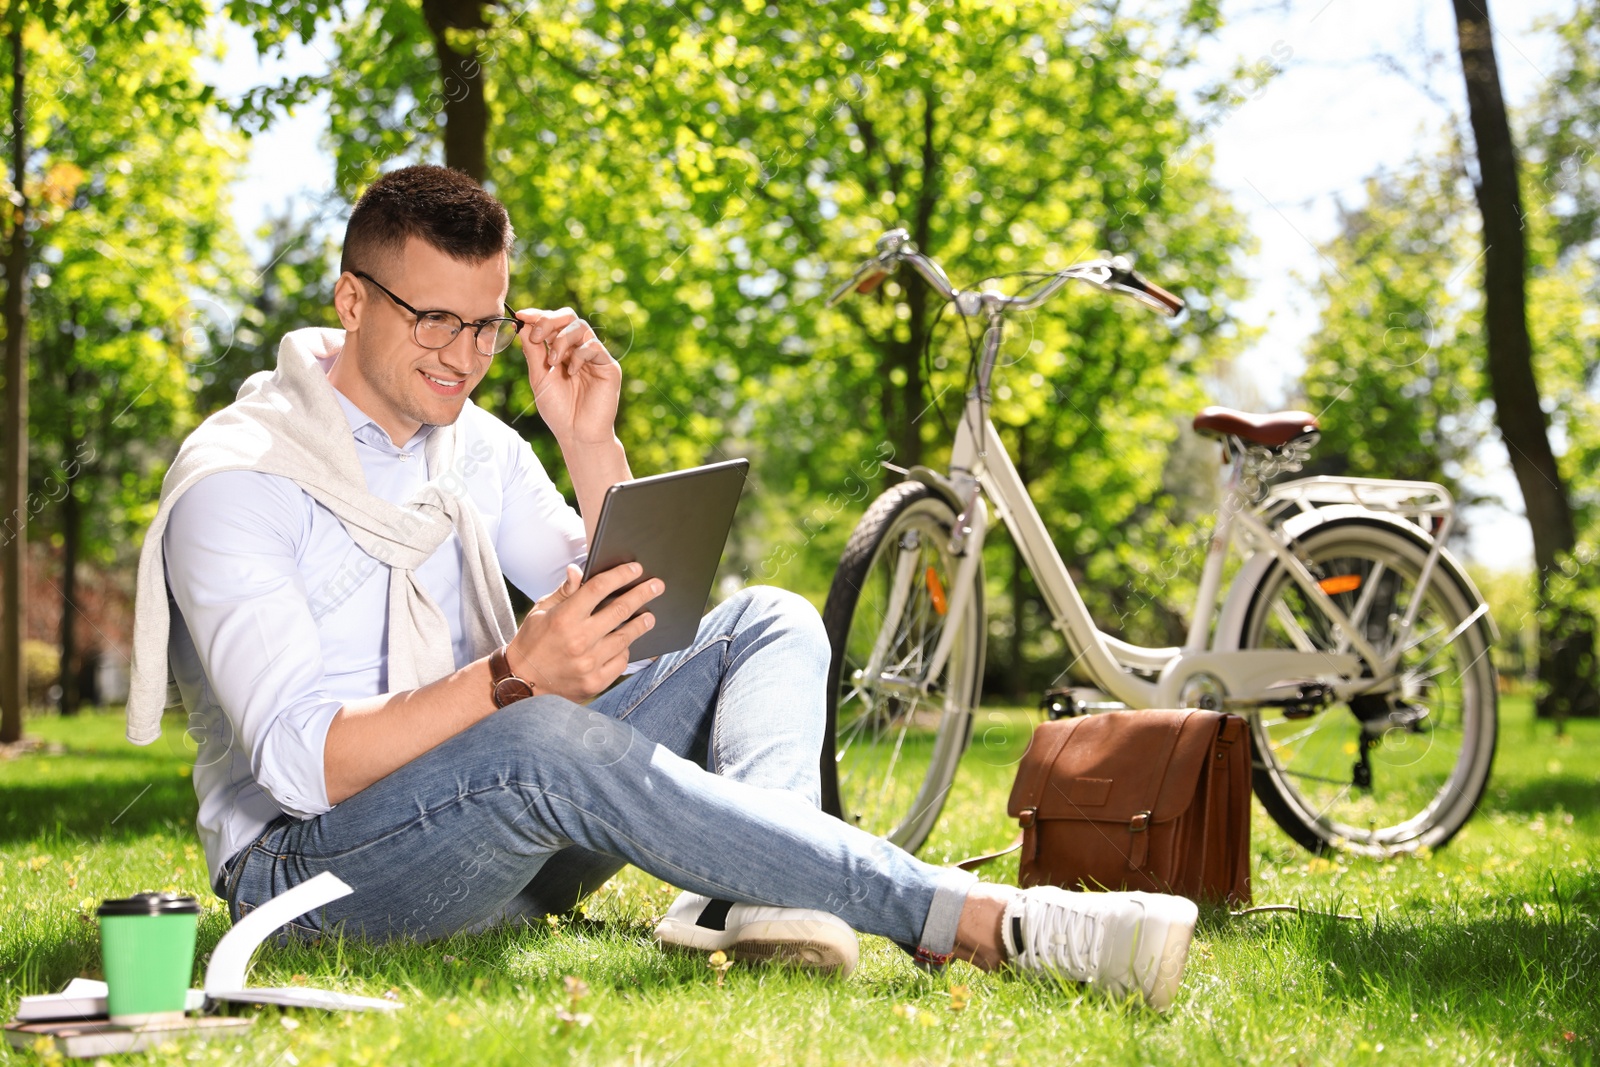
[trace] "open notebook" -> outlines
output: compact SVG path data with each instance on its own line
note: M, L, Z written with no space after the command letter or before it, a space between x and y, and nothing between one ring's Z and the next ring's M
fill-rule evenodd
M236 923L214 948L205 976L204 990L189 990L187 1011L201 1010L209 1000L314 1008L326 1010L392 1011L402 1006L400 1002L304 987L247 987L246 974L255 949L275 930L299 916L352 893L353 889L333 874L326 871L266 902ZM77 977L61 993L22 997L16 1017L21 1022L88 1019L107 1016L106 983Z

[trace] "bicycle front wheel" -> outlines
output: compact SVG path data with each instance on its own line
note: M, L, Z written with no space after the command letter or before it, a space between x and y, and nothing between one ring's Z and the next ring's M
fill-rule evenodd
M823 802L829 813L913 852L923 844L936 822L966 743L981 683L984 635L981 562L965 605L955 608L955 576L960 560L949 551L949 540L956 514L944 498L927 485L910 480L893 487L874 502L853 532L833 581L822 616L833 648L828 683L828 731L822 755ZM947 659L936 672L931 663L942 634L955 631Z
M1299 553L1320 586L1382 656L1394 660L1392 683L1384 692L1357 696L1301 717L1268 708L1251 713L1255 791L1274 820L1299 843L1317 852L1330 847L1379 856L1446 844L1470 818L1489 779L1497 732L1496 680L1480 625L1465 623L1479 603L1449 558L1440 557L1425 589L1417 587L1429 548L1424 539L1384 523L1356 518L1329 522L1300 537ZM1280 563L1262 576L1245 619L1239 647L1347 651L1348 644ZM1417 611L1408 634L1400 634L1401 622L1414 603Z

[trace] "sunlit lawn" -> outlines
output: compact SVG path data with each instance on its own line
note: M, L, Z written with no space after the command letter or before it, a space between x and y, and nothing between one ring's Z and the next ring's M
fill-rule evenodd
M1314 858L1293 846L1257 809L1254 842L1256 900L1363 916L1358 922L1305 916L1203 917L1183 994L1167 1017L1082 998L1076 992L954 966L946 976L925 976L887 941L864 937L862 967L843 983L762 968L736 966L721 983L702 959L663 956L649 942L649 925L674 892L637 872L627 872L589 902L586 915L541 929L458 938L435 945L376 947L350 941L261 951L253 979L266 985L302 982L372 995L394 989L408 1006L390 1017L263 1011L247 1039L166 1050L150 1060L276 1065L367 1063L1016 1063L1315 1063L1319 1062L1506 1063L1594 1061L1600 1052L1600 723L1576 723L1562 743L1530 718L1526 699L1504 701L1501 749L1485 808L1455 843L1437 854L1389 862ZM0 764L0 1010L9 1016L21 994L57 989L75 974L98 974L94 902L144 888L178 888L203 899L201 959L226 929L226 914L206 887L182 742L137 749L122 741L120 717L91 716L75 721L31 719L28 732L61 747ZM983 713L945 816L923 855L938 863L1006 842L1012 831L1002 813L1015 758L1016 717ZM572 1001L567 976L584 980L588 992ZM1016 867L1001 862L988 877L1010 879ZM590 1020L564 1023L557 1010Z

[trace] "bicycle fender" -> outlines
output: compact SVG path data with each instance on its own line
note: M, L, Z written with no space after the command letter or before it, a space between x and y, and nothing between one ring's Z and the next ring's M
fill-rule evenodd
M959 515L966 502L960 498L947 478L939 472L921 465L914 465L906 471L907 480L914 480L926 485L938 492Z
M1253 594L1268 570L1278 560L1270 551L1258 551L1245 562L1233 580L1219 616L1214 647L1218 651L1238 650L1243 627ZM1388 513L1375 511L1351 504L1338 504L1295 514L1279 526L1293 542L1327 524L1355 519L1385 526L1410 539L1426 551L1431 548L1432 541L1415 525ZM1484 598L1460 563L1448 549L1441 547L1438 566L1446 569L1476 603L1485 603ZM1478 622L1487 646L1492 646L1500 637L1491 613L1486 612Z

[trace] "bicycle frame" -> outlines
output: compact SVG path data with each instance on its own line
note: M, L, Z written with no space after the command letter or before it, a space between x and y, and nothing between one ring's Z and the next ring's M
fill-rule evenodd
M1494 669L1487 658L1497 634L1486 603L1444 545L1455 515L1450 493L1432 482L1314 477L1274 484L1260 500L1257 487L1299 467L1316 438L1316 417L1298 411L1258 418L1225 409L1205 412L1196 425L1219 429L1231 471L1201 563L1190 621L1179 646L1146 649L1099 629L987 413L1006 316L1036 308L1072 280L1134 299L1168 316L1182 313L1184 300L1139 276L1124 258L1099 259L1033 275L1018 293L961 289L897 227L878 238L877 253L829 296L830 306L851 292L869 292L905 264L960 315L986 324L946 472L918 466L902 473L933 490L905 487L880 496L853 534L824 611L832 647L829 744L823 751L823 779L834 810L845 815L866 795L874 823L894 781L899 791L886 813L895 840L913 848L931 832L970 732L984 652L982 550L994 516L1007 527L1074 659L1080 691L1065 701L1070 712L1118 707L1190 707L1241 712L1250 718L1256 791L1271 817L1302 845L1384 855L1448 841L1471 814L1487 782L1496 734ZM854 760L848 798L841 764L860 738L867 756ZM910 764L896 772L908 735L919 739ZM874 634L864 664L859 623ZM1350 715L1318 715L1341 703ZM879 591L863 601L866 579Z
M1199 677L1219 685L1230 707L1244 707L1282 696L1285 679L1321 684L1336 699L1390 691L1394 665L1409 645L1418 602L1410 604L1393 647L1384 655L1365 638L1362 624L1372 596L1363 596L1347 616L1293 551L1292 540L1278 535L1260 513L1248 507L1240 487L1245 470L1245 449L1234 441L1234 466L1210 541L1186 640L1182 647L1145 648L1104 633L1095 623L987 413L988 385L998 352L1003 321L992 313L976 384L969 393L953 446L948 478L926 471L914 472L928 481L943 481L963 506L952 537L952 550L961 560L954 582L950 613L958 618L975 583L988 523L987 501L1010 532L1070 650L1099 687L1131 708L1193 705L1189 682ZM1221 594L1224 565L1239 526L1252 549L1271 553L1342 638L1335 651L1320 651L1304 640L1296 650L1238 650L1219 646L1224 635L1212 626ZM1435 494L1437 504L1419 510L1444 517L1439 532L1447 530L1453 505L1442 487L1427 483L1350 479L1307 479L1290 486L1322 485L1325 497L1336 482L1354 499L1360 490ZM939 676L956 634L945 630L935 648L926 676ZM1430 579L1444 539L1433 538L1420 583ZM1268 503L1294 502L1306 508L1317 496L1309 490L1292 499L1278 490ZM878 666L883 654L875 648L868 669ZM1483 614L1483 607L1462 625L1474 625ZM898 598L890 603L890 615L897 615Z

